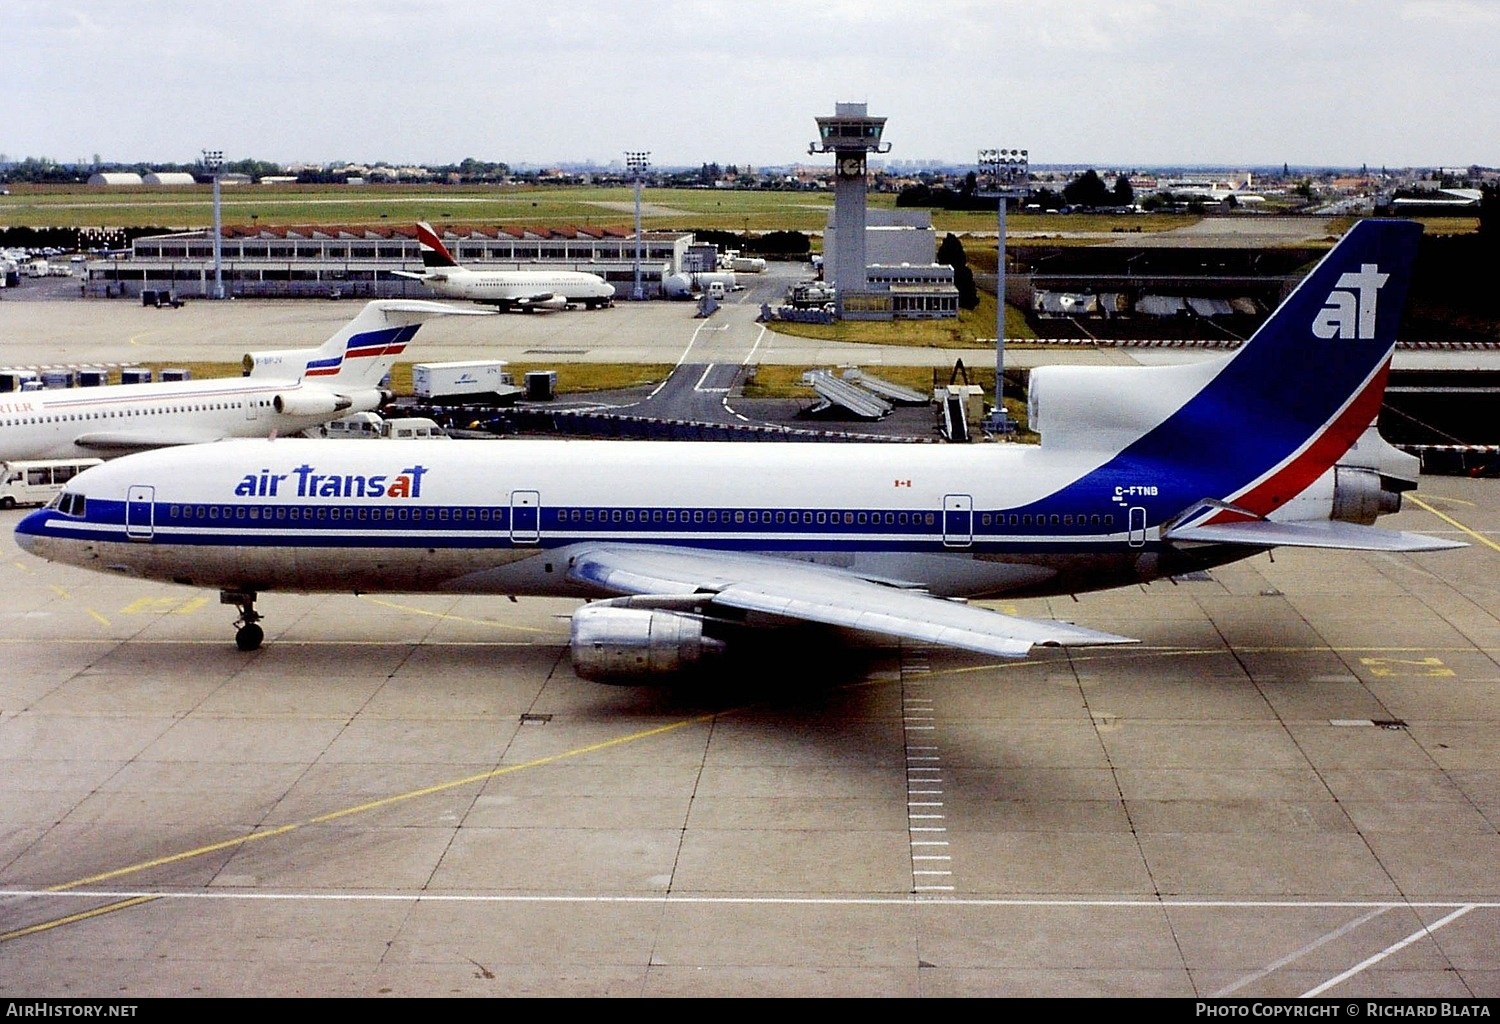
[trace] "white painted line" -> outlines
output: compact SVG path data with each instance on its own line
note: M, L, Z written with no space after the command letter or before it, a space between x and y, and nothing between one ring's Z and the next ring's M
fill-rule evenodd
M1388 912L1392 907L1380 907L1356 919L1273 962L1265 967L1216 992L1212 993L1211 998L1220 998L1227 997L1245 986L1269 975L1292 963L1322 946L1352 931L1366 923Z
M1476 905L1466 905L1452 912L1430 926L1425 926L1407 937L1365 960L1339 975L1303 994L1300 998L1309 998L1317 996L1345 980L1358 974L1402 949L1423 938L1431 937L1432 933L1474 909Z
M750 350L742 361L741 366L748 365L754 356L762 341L766 336L768 331L765 325L762 325L755 341Z
M386 893L272 892L231 891L97 890L7 889L0 886L0 897L95 900L148 898L246 901L482 903L633 904L770 905L903 905L910 901L897 897L806 897L692 896L670 893L631 896L571 896L548 894L442 894L426 892ZM968 897L951 902L955 906L1004 907L1122 908L1159 909L1163 907L1234 910L1243 909L1325 909L1358 908L1455 910L1453 914L1418 934L1427 934L1462 913L1482 909L1500 910L1500 900L1457 903L1453 901L1207 900L1145 898L1037 899Z

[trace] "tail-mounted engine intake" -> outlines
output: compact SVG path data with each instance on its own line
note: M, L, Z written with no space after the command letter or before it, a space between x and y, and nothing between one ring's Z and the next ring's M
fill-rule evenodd
M600 682L628 683L650 681L650 677L689 670L724 650L724 642L704 635L702 619L670 611L594 604L581 607L572 615L570 644L573 669L582 678Z

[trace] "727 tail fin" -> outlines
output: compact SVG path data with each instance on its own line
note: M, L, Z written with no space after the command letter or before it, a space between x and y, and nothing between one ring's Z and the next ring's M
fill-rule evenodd
M310 354L303 376L305 380L351 388L375 388L425 320L442 315L491 315L491 311L421 300L376 300L368 303L359 314L319 348Z

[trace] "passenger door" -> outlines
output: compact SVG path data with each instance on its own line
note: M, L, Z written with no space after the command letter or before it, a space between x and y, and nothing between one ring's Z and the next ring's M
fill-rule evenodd
M973 501L971 496L960 494L950 494L944 496L943 521L943 541L945 547L955 548L968 547L972 542L972 511Z
M130 540L150 540L154 533L154 487L143 485L131 485L127 490L126 513L126 535Z
M518 490L511 492L510 511L510 536L513 544L539 544L540 534L540 501L539 492L532 490Z

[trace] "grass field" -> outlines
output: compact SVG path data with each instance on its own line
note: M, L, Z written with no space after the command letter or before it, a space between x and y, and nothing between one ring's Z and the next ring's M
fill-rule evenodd
M247 185L222 189L223 222L230 225L407 224L420 220L442 223L579 225L633 227L634 198L632 189L573 186L289 185ZM0 196L0 226L112 228L154 226L185 229L205 227L212 223L212 199L209 185L173 188L16 185L9 196ZM774 230L822 231L833 206L830 191L760 191L704 189L646 189L643 196L643 224L650 229L713 229L761 233ZM1111 232L1117 229L1168 230L1197 220L1188 215L1072 215L1064 217L1017 213L1007 220L1010 233L1059 231L1064 223L1070 232ZM933 224L938 231L995 233L995 215L990 212L933 211ZM868 204L875 209L894 209L895 195L872 192Z
M560 393L575 395L653 385L668 377L674 367L670 364L632 364L570 363L563 366L553 363L508 363L507 369L518 383L523 382L525 373L534 370L556 370L559 376L558 387ZM240 363L194 362L149 362L137 364L151 369L157 374L164 368L186 368L195 380L241 376L242 369ZM398 395L410 395L412 382L411 362L400 362L393 366L391 372L391 390Z

